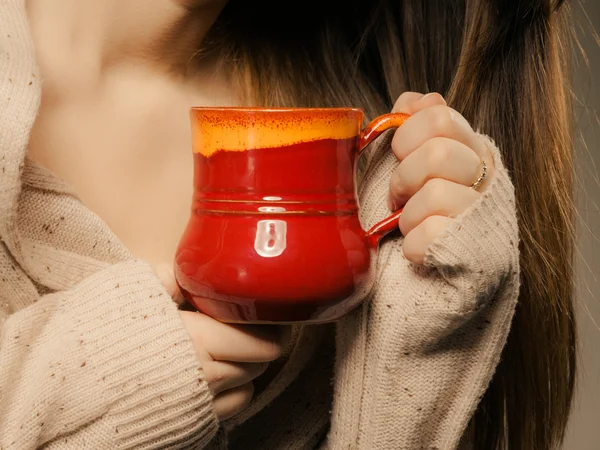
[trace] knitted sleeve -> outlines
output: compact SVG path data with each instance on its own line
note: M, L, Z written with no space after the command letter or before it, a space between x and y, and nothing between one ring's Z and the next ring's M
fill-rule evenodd
M497 170L490 186L468 210L456 218L446 231L428 249L424 266L410 264L403 256L400 239L390 240L381 247L378 265L378 283L369 303L339 323L337 333L337 354L332 424L327 445L329 449L452 449L456 447L493 375L508 334L519 290L518 231L513 187L499 153L490 139L481 136L494 155ZM392 154L378 162L361 192L365 205L364 218L368 225L384 217L389 175L397 163Z
M213 438L218 427L209 390L202 378L198 361L176 306L146 263L130 261L112 265L83 280L68 290L43 296L35 303L10 314L9 304L18 305L18 299L27 295L27 278L11 260L7 252L0 252L0 270L2 274L0 332L0 448L21 450L42 448L57 449L133 449L202 448Z

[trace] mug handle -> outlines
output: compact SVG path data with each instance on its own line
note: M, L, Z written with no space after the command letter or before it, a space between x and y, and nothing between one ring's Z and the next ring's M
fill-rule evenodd
M378 137L384 132L390 129L399 127L411 116L401 113L390 113L378 117L372 120L361 132L359 137L358 152L359 157L366 148ZM367 241L371 248L376 250L382 237L398 228L399 218L404 208L400 208L385 219L372 226L366 233Z

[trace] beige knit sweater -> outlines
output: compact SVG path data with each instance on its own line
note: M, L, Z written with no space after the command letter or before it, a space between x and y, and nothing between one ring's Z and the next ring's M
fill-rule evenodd
M84 206L66 184L25 158L28 138L39 105L42 82L38 74L22 0L0 0L0 449L152 449L165 448L316 449L456 449L472 415L493 374L506 338L518 293L518 237L512 184L490 139L485 141L495 154L497 170L493 184L469 210L460 216L429 249L424 267L412 266L402 256L400 238L384 242L378 264L378 282L369 303L335 325L296 327L290 351L256 382L257 395L249 408L238 417L219 425L212 409L210 393L176 307L146 263L134 259L103 222ZM360 191L363 225L368 226L386 215L385 200L390 174L397 162L390 152L383 151Z

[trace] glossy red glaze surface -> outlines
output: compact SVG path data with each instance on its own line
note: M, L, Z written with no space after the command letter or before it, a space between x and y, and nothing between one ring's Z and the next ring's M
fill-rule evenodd
M268 111L260 110L192 109L192 124L194 128L194 176L195 190L191 217L176 254L176 278L188 301L201 311L221 321L242 323L323 322L337 319L350 311L366 298L372 286L372 263L379 237L397 226L397 217L368 235L360 226L355 191L355 165L361 140L366 140L360 132L362 111L349 109Z

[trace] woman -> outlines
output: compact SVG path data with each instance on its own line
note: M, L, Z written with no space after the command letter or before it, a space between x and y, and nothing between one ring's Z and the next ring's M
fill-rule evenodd
M573 389L575 333L571 296L572 166L567 62L569 11L562 1L534 0L514 4L498 0L438 1L405 0L305 2L290 4L269 0L31 1L7 0L0 4L0 68L1 234L0 448L408 448L556 448L562 441ZM393 109L413 115L367 162L360 192L365 224L375 223L391 209L406 206L399 225L404 236L383 243L378 284L369 303L333 326L294 328L290 332L272 327L232 327L193 312L179 310L168 296L177 297L168 267L187 217L192 184L187 108L192 105L360 106L370 118Z

